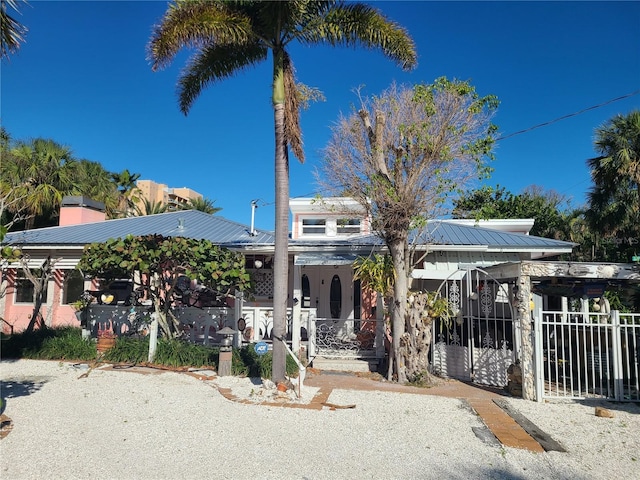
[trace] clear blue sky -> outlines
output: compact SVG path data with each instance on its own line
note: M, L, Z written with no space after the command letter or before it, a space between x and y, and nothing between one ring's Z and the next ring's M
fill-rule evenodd
M182 53L169 69L153 73L144 54L152 25L160 20L168 4L163 1L31 1L19 18L29 29L25 45L8 61L2 61L0 113L2 124L15 139L48 138L71 147L76 157L97 161L110 171L128 170L171 187L189 187L214 200L224 217L249 224L251 199L261 199L255 222L258 228L273 229L274 173L273 119L270 101L270 62L204 90L187 117L179 112L175 93L176 78L188 55ZM384 14L405 26L416 41L420 66L406 74L376 51L294 46L291 52L299 81L323 90L326 100L301 113L307 162L302 165L291 159L291 196L311 196L318 190L312 175L329 136L329 126L357 100L352 89L365 84L365 94L378 94L394 81L401 83L430 82L440 76L470 80L481 94L496 94L502 102L495 120L504 136L600 104L640 89L640 2L373 2ZM491 185L500 184L516 194L532 183L571 196L575 205L582 205L591 180L584 160L593 156L593 130L615 115L640 108L640 94L498 142Z

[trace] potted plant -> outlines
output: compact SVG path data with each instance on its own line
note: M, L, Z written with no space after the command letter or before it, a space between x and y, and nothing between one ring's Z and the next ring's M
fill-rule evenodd
M103 329L99 328L97 334L97 350L99 355L101 355L106 351L113 347L116 341L116 335L109 324L109 328L105 328Z

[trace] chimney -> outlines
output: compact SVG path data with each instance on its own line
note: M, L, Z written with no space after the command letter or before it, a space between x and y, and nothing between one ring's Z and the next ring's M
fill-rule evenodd
M61 202L59 225L61 226L82 224L100 222L106 219L104 204L83 196L65 196Z

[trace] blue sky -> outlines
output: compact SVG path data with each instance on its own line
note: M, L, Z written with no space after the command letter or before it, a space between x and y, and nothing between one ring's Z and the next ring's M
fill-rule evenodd
M180 54L170 68L152 73L144 52L153 25L161 19L168 3L159 1L31 1L19 18L29 29L25 45L7 61L2 61L0 113L2 124L15 139L50 138L71 148L76 157L97 161L110 171L128 170L171 187L189 187L214 200L224 217L249 224L251 199L260 199L255 226L271 230L274 223L273 118L270 100L270 62L206 89L186 117L178 111L175 81L189 54ZM419 59L418 68L406 74L376 51L295 46L290 50L299 81L320 89L327 98L301 114L307 163L291 163L291 196L312 196L317 190L313 175L329 136L329 127L358 100L352 90L362 84L367 95L378 94L392 83L428 83L441 76L469 80L481 95L496 94L501 102L495 121L504 136L607 102L640 89L640 2L380 2L371 2L387 16L405 26L416 42ZM591 180L584 160L593 156L593 130L615 115L640 108L639 94L498 142L490 185L500 184L516 194L532 183L568 195L576 207L583 203Z

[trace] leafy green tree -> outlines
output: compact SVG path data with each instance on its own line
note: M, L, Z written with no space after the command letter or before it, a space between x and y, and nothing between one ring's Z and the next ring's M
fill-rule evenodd
M183 209L188 210L195 210L210 214L215 214L223 209L215 206L215 201L208 198L198 197L196 198L191 198L188 203L184 205Z
M0 0L0 58L7 58L18 50L21 44L25 41L25 37L28 29L15 18L15 16L9 13L8 7L16 13L20 14L18 3L22 0ZM20 3L28 4L25 0Z
M412 314L407 314L407 297L413 260L409 238L410 232L418 229L442 207L448 197L473 178L487 173L486 160L492 156L495 128L490 122L498 100L493 96L480 97L468 82L440 78L430 85L417 85L412 88L393 85L379 96L364 100L360 110L340 119L333 130L319 174L320 188L333 194L345 194L357 200L372 218L372 227L384 241L392 258L395 275L391 316L393 348L392 354L398 381L402 383L430 375L416 358L425 359L424 353L429 325L411 323Z
M104 242L87 245L77 267L86 276L101 279L108 283L111 279L122 278L132 278L136 283L136 288L141 288L147 297L153 301L157 321L164 336L170 338L179 335L179 322L172 313L178 279L183 274L214 290L226 294L232 294L235 290L244 291L250 287L250 276L244 269L245 264L243 255L213 244L209 241L177 237L164 237L160 235L148 235L146 236L129 236Z
M197 48L196 52L181 75L178 83L179 105L182 112L186 114L203 89L211 83L225 79L266 60L270 52L273 63L272 89L275 135L275 204L274 301L273 323L274 345L272 379L277 382L284 379L286 356L284 344L288 285L288 256L289 146L300 161L304 160L299 122L299 97L294 76L294 70L288 49L293 41L304 45L357 46L379 50L404 68L411 68L417 63L414 44L404 29L383 17L376 9L359 3L347 3L339 1L191 1L179 0L171 3L163 19L153 32L149 47L154 71L169 64L181 48Z
M588 203L587 218L592 228L598 235L601 247L597 251L612 260L629 262L632 256L640 253L640 110L635 110L626 115L617 115L595 131L595 149L599 155L587 161L594 185L588 195Z
M571 254L563 255L561 259L576 261L593 261L595 237L585 217L585 208L573 208L566 197L552 190L546 190L537 186L530 186L524 189L522 193L514 194L499 185L495 187L484 187L464 193L454 200L453 218L490 219L515 219L530 218L536 220L529 234L537 236L572 242L577 244Z
M546 191L536 186L527 187L521 194L514 194L499 186L494 187L484 187L465 193L455 200L452 214L454 218L493 219L514 219L533 218L535 222L529 234L547 238L566 239L567 235L565 229L567 221L572 212L565 197L552 190Z

